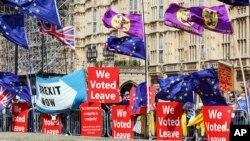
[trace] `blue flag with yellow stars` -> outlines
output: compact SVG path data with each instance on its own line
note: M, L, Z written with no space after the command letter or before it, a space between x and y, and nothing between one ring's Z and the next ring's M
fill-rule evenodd
M220 1L227 4L235 6L249 6L250 4L249 0L218 0Z
M28 15L36 17L41 20L58 26L61 27L61 24L56 3L56 0L0 0L0 1L4 1L3 2L17 10L18 10Z
M146 84L147 86L146 82L142 82L144 83L139 84L136 89L135 98L134 105L132 111L133 112L135 113L140 106L146 106L147 104L147 88Z
M140 39L138 37L130 36L125 36L120 38L113 36L109 36L109 38L107 40L106 49L109 51L120 54L131 56L138 58L143 59L145 60L146 52L145 54L144 42Z
M12 15L6 15L0 14L0 32L5 38L14 43L27 49L28 49L28 42L24 26L24 15L20 14Z
M190 102L194 103L193 94L191 80L189 75L181 75L177 76L174 76L163 79L159 79L158 82L160 84L161 90L157 95L158 98L163 100L167 100L181 102L183 103Z
M15 81L19 81L17 80L19 79L17 75L10 72L0 72L0 85L5 83L8 84L11 82Z
M212 68L204 70L196 72L195 72L191 74L192 80L193 89L195 93L199 94L200 97L203 103L203 105L208 106L223 106L227 105L225 100L220 91L218 77L217 72Z

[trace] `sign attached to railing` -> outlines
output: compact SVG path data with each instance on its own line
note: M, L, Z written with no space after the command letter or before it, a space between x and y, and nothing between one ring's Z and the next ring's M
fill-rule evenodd
M203 115L206 132L206 137L207 141L229 141L230 124L232 115L232 107L228 106L204 106L203 109Z
M104 115L102 113L101 107L101 103L83 103L80 105L81 115L81 135L84 136L90 136L101 137L102 135L103 124L102 120Z
M182 108L182 104L177 102L167 102L169 103L162 102L158 102L157 105L157 112L156 110L157 117L156 121L157 137L158 140L182 140L182 128L181 124Z
M58 115L52 116L48 114L42 113L42 133L45 134L60 135L61 133L61 129L62 127L61 128L62 123L61 119L61 115Z
M12 117L13 115L12 122L12 131L15 132L27 132L28 122L28 107L27 103L12 103Z
M88 102L93 102L112 103L119 103L120 99L119 94L119 68L115 67L116 68L106 67L89 67L88 70Z
M131 116L130 111L131 110L129 106L113 106L112 109L112 137L116 139L132 139L134 138L133 129L134 122L133 121L133 116Z

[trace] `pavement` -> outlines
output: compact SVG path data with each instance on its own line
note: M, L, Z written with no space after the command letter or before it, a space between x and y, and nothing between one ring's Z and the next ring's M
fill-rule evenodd
M106 137L102 137L98 138L96 137L92 137L74 136L56 135L47 135L39 133L24 133L6 132L0 132L0 141L84 141L82 140L86 141L107 140L117 140L115 139L114 139Z

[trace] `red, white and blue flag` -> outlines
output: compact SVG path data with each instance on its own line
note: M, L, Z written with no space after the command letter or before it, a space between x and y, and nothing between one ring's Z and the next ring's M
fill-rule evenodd
M75 43L76 45L75 38L75 31L74 27L70 26L64 27L61 28L55 25L49 24L50 23L39 22L41 23L40 26L40 32L44 33L45 34L49 34L54 36L64 44L68 46L70 48L74 50L75 48Z
M10 92L5 88L1 86L0 87L0 110L4 109L5 108L10 104L12 100L15 96L15 94L11 92Z

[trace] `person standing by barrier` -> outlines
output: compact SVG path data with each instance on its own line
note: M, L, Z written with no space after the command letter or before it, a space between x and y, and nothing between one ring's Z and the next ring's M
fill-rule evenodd
M248 114L248 108L250 107L247 107L247 103L246 96L244 92L242 92L238 98L237 101L237 106L236 110L238 110L241 112L238 112L236 118L237 116L237 121L239 125L244 125L248 123L247 118L248 120L248 116L247 112Z
M228 97L229 100L227 104L233 108L234 111L237 107L236 99L236 95L232 92L230 92L229 96L228 94L229 98Z

